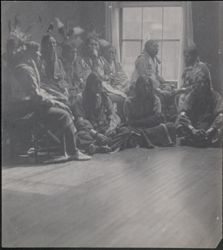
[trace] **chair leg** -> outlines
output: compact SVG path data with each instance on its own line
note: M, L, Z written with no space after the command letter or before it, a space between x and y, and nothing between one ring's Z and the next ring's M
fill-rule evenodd
M62 154L66 157L68 157L66 145L66 140L65 135L63 135L62 142Z
M46 137L46 141L47 153L48 158L50 158L50 142L49 137Z
M16 155L15 152L16 150L15 149L16 141L15 136L13 132L11 132L10 137L9 141L10 139L10 157L13 161L14 160Z
M42 130L46 136L46 147L48 158L50 158L50 154L51 150L50 145L50 139L53 139L60 147L61 148L60 151L62 155L61 157L56 157L54 161L54 159L51 159L43 162L50 163L57 162L67 160L68 158L65 134L61 137L63 138L58 138L58 136L49 129L46 128L43 123L38 123L38 125ZM36 162L39 162L38 155L38 146L37 137L38 137L37 135L35 139L34 137L34 141L35 155Z
M38 150L38 139L36 135L33 135L33 141L34 149L34 153L35 163L39 163Z

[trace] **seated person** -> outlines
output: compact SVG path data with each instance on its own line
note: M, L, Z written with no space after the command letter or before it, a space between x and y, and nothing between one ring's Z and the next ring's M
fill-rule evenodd
M61 53L61 61L63 65L63 68L66 74L65 77L66 81L70 84L68 85L74 86L73 71L73 65L75 61L77 54L77 53L76 49L71 46L72 45L66 44L62 44Z
M36 62L36 64L40 79L40 83L41 91L43 95L48 96L48 98L56 100L62 102L67 105L69 105L69 96L65 93L63 92L65 91L57 88L56 85L51 82L47 84L43 83L42 80L46 80L48 79L44 78L42 74L43 74L43 65L41 59L42 54L40 52L40 47L39 43L35 42L28 42L30 43L26 43L26 46L29 51L34 55L38 54L39 55L35 62Z
M137 59L136 58L134 73L133 71L131 82L132 84L136 83L137 79L141 76L142 76L147 79L150 78L152 81L154 89L156 89L160 87L160 83L165 81L159 75L158 66L160 63L159 58L158 60L157 55L159 50L159 46L157 41L153 40L148 40L145 44L145 46L143 52L139 55Z
M126 120L128 125L138 130L144 138L144 143L140 146L144 146L147 142L148 147L159 146L171 146L175 144L176 137L175 128L172 123L165 123L164 117L161 111L161 104L160 99L156 96L153 84L153 81L149 78L145 78L141 76L137 79L135 86L135 95L126 100L124 107L124 111L126 116Z
M58 31L61 36L62 34L62 42L60 43L61 53L61 59L64 71L65 71L65 80L69 85L68 92L69 90L70 106L74 103L76 95L82 91L81 86L79 86L80 82L78 80L75 76L74 71L75 64L78 56L79 49L82 43L82 39L81 36L84 31L84 30L79 27L70 28L66 30L64 26L61 22L60 29L58 24Z
M65 81L69 84L68 91L69 92L68 97L68 104L70 107L73 106L76 100L77 95L82 92L82 86L76 77L76 76L74 73L74 66L76 62L77 56L77 49L72 46L72 45L67 43L63 43L62 46L62 55L61 59L65 73Z
M79 147L85 149L88 153L107 152L111 151L111 148L108 147L108 138L115 130L121 121L119 117L115 112L113 105L109 97L102 87L102 83L99 79L96 74L92 73L87 77L86 85L84 91L77 96L76 103L73 108L73 112L76 118L76 125L79 131L77 134L77 140Z
M44 123L48 129L62 135L62 131L65 134L66 144L70 157L68 158L75 160L89 160L90 157L81 153L76 146L76 139L75 137L76 129L73 122L73 117L69 111L69 108L64 104L51 99L46 98L40 88L40 78L36 63L39 59L39 55L33 47L33 42L28 42L24 50L18 54L8 53L12 56L8 56L8 64L13 79L11 78L10 84L12 84L11 103L9 108L11 116L21 117L29 113L34 113L36 118Z
M116 51L115 47L111 46L110 45L107 49L106 47L105 55L107 71L110 76L110 85L114 88L119 90L125 92L129 86L129 82L128 78L121 65L120 62L117 61Z
M196 79L198 74L204 74L207 79L209 78L210 83L212 86L211 81L210 72L206 64L200 61L199 58L197 49L195 45L193 45L184 51L184 58L186 67L183 73L182 78L183 81L182 86L176 93L177 94L181 94L178 98L178 102L177 106L179 111L181 109L183 104L186 97L190 92L193 87L196 83L195 79Z
M80 82L79 86L82 86L82 91L85 87L86 81L90 73L96 73L102 82L103 87L109 95L113 102L117 103L117 109L120 117L123 118L123 113L122 115L123 108L123 104L125 97L126 99L126 95L124 92L114 88L110 85L111 79L111 75L109 70L107 66L105 58L100 55L100 45L98 37L93 33L89 34L85 42L85 46L83 51L83 55L78 57L76 63L74 73L75 71L76 78Z
M41 83L47 83L41 86L49 91L54 90L61 93L68 99L69 97L68 88L69 90L69 85L65 80L66 76L66 72L64 71L62 62L61 61L58 56L57 49L57 44L55 38L49 33L45 35L44 35L41 42L41 50L42 62Z
M203 72L198 73L200 74L196 74L195 82L190 92L185 99L178 117L177 122L177 128L179 135L183 137L182 144L194 146L203 147L212 146L221 144L221 140L223 133L223 101L221 96L217 92L212 89L210 79L208 75Z
M93 33L92 34L90 33L87 37L87 38L84 45L82 55L78 56L75 67L75 73L77 78L82 86L82 91L85 87L86 81L88 77L92 72L96 73L100 77L102 81L107 81L109 78L107 74L107 72L105 72L105 60L100 54L100 46L98 37Z
M154 40L148 40L145 44L144 50L143 50L142 54L138 56L135 63L135 67L134 71L132 75L131 84L129 90L129 94L132 95L134 91L134 87L137 80L140 76L144 77L146 79L150 79L150 81L152 81L153 86L156 93L159 97L161 101L162 105L162 109L165 108L169 98L171 98L174 94L174 92L169 90L165 90L161 89L161 84L165 82L163 78L159 75L158 66L160 63L159 59L157 57L158 52L159 48L158 42ZM164 110L161 111L164 113Z

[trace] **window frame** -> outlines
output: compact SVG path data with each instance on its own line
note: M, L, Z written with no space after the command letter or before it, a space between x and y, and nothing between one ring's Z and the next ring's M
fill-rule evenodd
M119 13L119 22L120 20L119 27L119 31L120 57L122 63L123 53L123 42L129 42L133 41L140 42L141 46L141 52L143 48L143 38L139 39L127 39L123 38L123 8L135 8L156 7L180 7L184 8L181 2L174 1L170 2L166 1L160 2L162 1L146 2L129 2L123 1L118 3ZM179 54L180 58L179 61L181 65L182 63L182 59L183 61L182 54L183 33L182 32L181 38L163 39L155 39L159 42L163 42L161 41L168 42L179 42L180 49ZM165 78L165 82L170 83L174 83L174 84L177 88L179 84L180 73L181 73L179 69L177 79L171 80L166 80ZM162 51L163 49L161 47L161 59L162 57ZM161 73L162 71L162 63L161 65ZM182 22L183 22L183 15L182 17ZM182 27L183 27L183 23L182 23Z

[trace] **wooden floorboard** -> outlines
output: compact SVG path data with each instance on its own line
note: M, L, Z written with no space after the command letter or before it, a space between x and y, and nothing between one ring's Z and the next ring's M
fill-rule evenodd
M132 149L108 155L95 155L90 162L69 162L53 165L37 165L33 164L2 166L2 244L6 247L125 247L166 247L215 248L222 237L222 150L217 148L205 149L186 147L176 147L172 148L156 148L151 150L141 149Z

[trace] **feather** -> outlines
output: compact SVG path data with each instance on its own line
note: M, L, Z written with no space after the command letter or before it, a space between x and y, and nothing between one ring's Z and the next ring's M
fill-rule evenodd
M66 34L65 29L66 28L62 27L58 29L58 33L65 37Z
M77 36L78 35L82 35L80 34L84 33L84 31L81 27L77 26L78 27L74 27L73 30L73 34Z
M64 28L64 25L59 18L56 17L55 19L58 30Z
M99 39L99 42L100 46L105 47L109 46L111 44L109 42L103 39Z
M54 28L54 26L51 22L47 30L47 32L52 32Z
M58 31L58 33L62 35L65 40L66 38L66 33L64 24L62 23L60 19L56 17L55 19Z

